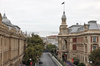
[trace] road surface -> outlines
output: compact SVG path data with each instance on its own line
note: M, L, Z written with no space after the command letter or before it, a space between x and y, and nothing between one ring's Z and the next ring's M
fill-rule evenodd
M43 54L40 59L43 63L44 64L39 64L39 66L58 66L56 64L49 54L50 53L43 53Z

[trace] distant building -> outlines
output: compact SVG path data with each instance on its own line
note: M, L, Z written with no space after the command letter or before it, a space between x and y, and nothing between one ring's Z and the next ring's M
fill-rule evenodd
M53 35L45 37L47 38L47 40L48 44L52 44L57 46L58 48L58 40L57 35Z
M24 55L24 51L26 47L26 34L25 34L19 29L21 28L16 25L13 25L10 21L10 19L9 21L4 13L3 18L0 13L0 66L19 66L20 62L21 63L23 55Z
M96 23L98 22L94 21L89 21L88 24L80 25L78 23L75 25L73 25L69 27L67 27L66 22L66 17L65 12L63 12L62 21L62 23L59 28L58 41L59 54L58 56L62 61L62 57L64 54L68 54L67 55L66 61L67 60L72 62L72 59L75 57L81 60L79 61L82 62L88 65L89 64L88 60L89 61L88 55L89 57L90 52L98 48L99 46L100 48L100 25Z
M52 35L50 36L42 37L43 42L45 46L45 49L47 45L52 44L57 46L58 48L58 40L57 35Z
M44 49L46 49L47 44L48 46L47 39L46 37L41 37L41 38L43 41L44 45Z

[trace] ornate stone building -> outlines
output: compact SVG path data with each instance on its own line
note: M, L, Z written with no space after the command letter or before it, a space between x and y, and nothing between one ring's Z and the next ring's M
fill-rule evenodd
M78 23L75 25L73 25L69 27L67 27L66 22L66 17L65 12L63 12L62 21L62 25L61 23L59 30L60 28L60 31L58 35L58 43L59 53L58 57L62 60L62 57L65 53L67 57L66 60L73 62L72 61L72 59L75 57L81 60L79 61L82 62L86 64L89 64L88 54L89 56L90 52L98 48L99 46L100 48L100 25L96 23L98 22L94 21L89 21L88 24L80 25Z
M14 25L9 21L11 20L8 20L5 14L4 14L3 18L0 13L0 66L19 66L19 65L22 60L23 55L26 45L26 34L22 33L22 32L18 26Z

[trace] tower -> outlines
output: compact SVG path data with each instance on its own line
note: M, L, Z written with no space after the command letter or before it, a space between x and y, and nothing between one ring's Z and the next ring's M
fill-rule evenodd
M68 33L68 31L66 23L66 18L65 11L63 11L63 14L61 20L62 18L62 22L59 29L60 29L60 31L59 35L67 35Z

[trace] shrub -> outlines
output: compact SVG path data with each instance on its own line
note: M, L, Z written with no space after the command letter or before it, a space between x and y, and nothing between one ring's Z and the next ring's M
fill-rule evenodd
M76 66L87 66L83 63L80 63Z
M77 65L79 64L79 59L78 58L74 58L74 64Z

